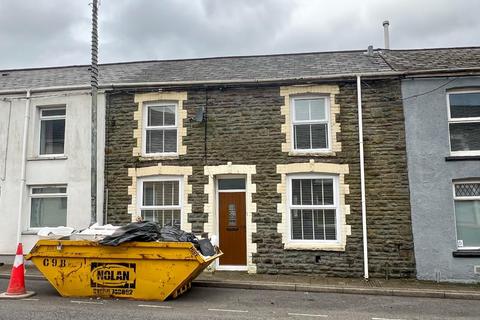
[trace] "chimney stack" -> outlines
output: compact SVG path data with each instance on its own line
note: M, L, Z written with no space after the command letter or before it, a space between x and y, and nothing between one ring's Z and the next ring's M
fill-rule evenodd
M369 55L373 55L373 46L371 45L369 45L367 49L367 54Z
M388 50L390 49L389 36L389 21L387 20L383 22L384 32L384 47L387 51Z

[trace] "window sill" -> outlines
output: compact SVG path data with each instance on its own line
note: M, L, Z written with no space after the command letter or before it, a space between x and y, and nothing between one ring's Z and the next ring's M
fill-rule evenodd
M25 235L37 235L39 230L25 230L20 234Z
M445 161L476 161L480 160L480 155L470 155L468 156L449 156L445 157Z
M318 157L327 157L336 156L336 153L331 151L327 151L323 152L319 151L318 152L310 151L303 152L299 151L291 151L287 154L290 156L299 156Z
M345 245L337 243L290 243L292 242L284 244L284 249L287 250L302 250L323 251L345 251Z
M139 157L138 159L141 161L161 160L174 160L179 159L179 155L177 154L173 155L158 155L146 156L144 155Z
M457 250L452 252L453 257L459 258L480 257L480 250Z
M27 161L35 161L52 160L67 160L68 158L67 156L63 155L59 156L45 156L29 157L28 156Z

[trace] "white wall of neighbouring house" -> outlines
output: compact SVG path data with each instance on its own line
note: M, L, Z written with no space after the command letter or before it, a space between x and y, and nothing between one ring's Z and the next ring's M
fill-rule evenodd
M29 114L29 121L26 168L26 184L22 200L23 208L19 213L22 159L22 150L26 101L25 94L0 96L0 257L14 255L17 244L17 226L20 213L21 225L21 238L25 253L29 252L38 239L37 230L30 228L31 201L30 192L32 186L42 186L63 185L67 187L67 213L66 226L81 229L88 227L90 223L91 211L90 197L91 171L91 96L88 91L32 93ZM66 106L64 156L58 157L39 157L40 128L39 109L54 106ZM102 223L103 211L103 181L105 130L105 95L100 93L98 97L97 162L98 173L97 180L97 220Z

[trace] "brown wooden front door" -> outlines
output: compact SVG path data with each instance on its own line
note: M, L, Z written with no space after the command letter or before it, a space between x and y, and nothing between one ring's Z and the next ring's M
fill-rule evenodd
M245 192L219 192L219 241L220 249L223 251L224 255L220 257L220 265L246 265L246 220L245 197Z

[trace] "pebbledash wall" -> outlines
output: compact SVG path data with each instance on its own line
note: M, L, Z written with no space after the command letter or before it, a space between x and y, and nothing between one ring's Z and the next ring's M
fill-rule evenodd
M406 126L407 149L412 213L412 225L415 243L415 252L418 278L422 280L478 282L480 278L480 274L475 273L475 266L480 266L480 257L477 253L471 256L461 257L454 257L453 254L457 249L456 229L453 193L453 182L473 179L477 182L480 177L480 161L478 157L474 158L450 157L448 118L447 93L462 90L477 90L480 86L480 77L468 77L466 78L443 78L409 79L402 81L402 92L405 99L404 106Z
M352 80L335 83L299 86L283 85L196 88L190 87L170 89L164 87L161 94L153 93L152 99L161 99L167 93L182 98L180 116L182 122L179 141L185 148L176 159L147 159L138 154L139 110L146 92L113 90L107 93L105 180L108 197L106 204L108 223L126 224L136 217L135 180L140 176L163 173L170 174L177 168L185 177L184 228L198 234L212 231L212 180L215 174L238 173L247 176L247 212L248 270L252 272L276 274L317 274L325 276L359 277L363 275L363 263L356 84ZM415 272L404 132L404 120L399 79L363 81L364 132L370 274L374 277L414 277ZM342 213L342 238L339 245L332 247L292 247L285 244L285 175L294 172L331 172L339 175L340 187L340 206ZM332 131L334 135L332 152L328 155L290 154L288 146L291 141L288 125L288 97L292 94L313 94L325 93L331 97ZM199 107L207 105L207 121L202 123L191 121Z

